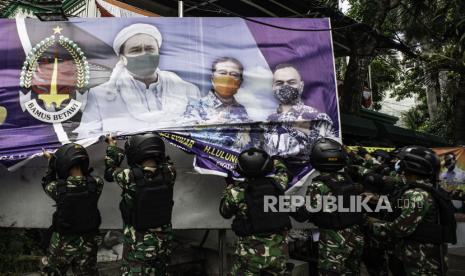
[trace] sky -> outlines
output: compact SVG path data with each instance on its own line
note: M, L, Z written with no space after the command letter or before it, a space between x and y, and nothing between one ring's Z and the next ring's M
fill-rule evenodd
M339 0L339 6L341 10L345 15L350 7L350 5L348 1L349 0Z

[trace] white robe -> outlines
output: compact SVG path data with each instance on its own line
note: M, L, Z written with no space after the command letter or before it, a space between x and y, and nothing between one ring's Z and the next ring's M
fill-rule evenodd
M189 101L201 97L198 87L183 80L173 72L157 70L158 80L147 88L145 84L133 78L122 64L118 63L113 71L109 81L91 89L89 92L80 125L75 131L78 135L78 139L97 137L108 133L117 134L124 134L158 129L174 125L175 120L182 115Z

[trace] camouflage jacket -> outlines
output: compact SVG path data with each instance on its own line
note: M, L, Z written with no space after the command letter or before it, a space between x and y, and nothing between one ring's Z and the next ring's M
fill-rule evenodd
M382 237L389 236L397 238L403 238L412 234L420 223L424 222L427 223L437 223L438 213L438 208L431 194L423 189L417 188L410 188L405 191L397 202L392 202L395 208L399 208L399 215L392 221L383 221L375 222L370 226L374 235ZM426 185L432 185L429 181L423 180L419 180L415 183ZM402 207L398 205L401 203Z
M125 156L124 151L116 146L108 146L107 149L105 159L105 171L106 179L110 179L115 180L122 190L122 197L130 207L133 205L133 199L135 195L136 189L136 184L133 179L131 169L127 168L126 169L120 168L121 163ZM171 173L169 184L174 185L176 176L176 172L173 163L168 161L165 165L166 165ZM144 177L150 177L155 175L155 172L160 168L148 167L143 167Z
M49 163L49 166L45 176L42 179L42 186L46 194L51 197L55 201L57 201L58 194L57 191L57 187L58 181L56 177L56 173L55 169L52 165L54 161L52 158ZM74 188L81 187L86 185L86 176L69 176L66 180L68 188ZM96 182L96 187L99 197L103 189L104 181L99 177L94 177L92 176Z

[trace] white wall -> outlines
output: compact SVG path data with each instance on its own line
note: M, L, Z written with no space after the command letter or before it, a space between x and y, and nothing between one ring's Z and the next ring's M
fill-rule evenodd
M223 178L217 176L201 175L194 172L192 168L193 157L169 145L168 152L176 164L178 177L175 186L174 195L173 228L181 229L230 228L230 222L220 217L218 209L222 192L225 186ZM54 209L53 202L44 192L41 185L41 180L46 170L46 161L42 158L36 158L15 172L9 172L4 168L0 168L0 227L37 227L42 228L49 227ZM99 204L103 220L101 229L120 229L122 224L118 207L121 190L116 183L106 183ZM95 168L94 175L103 176L105 147L104 143L92 146L88 149L91 157L91 166Z

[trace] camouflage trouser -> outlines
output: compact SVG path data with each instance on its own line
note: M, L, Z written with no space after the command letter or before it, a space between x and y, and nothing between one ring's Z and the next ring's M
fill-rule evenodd
M397 254L403 263L406 274L410 276L425 275L441 275L440 254L440 250L438 245L428 244L424 244L416 242L405 242L403 245L398 247ZM443 251L445 257L447 253L447 245L443 245ZM445 272L447 269L447 261L448 260L444 259Z
M54 231L51 238L47 257L43 258L42 263L42 275L66 275L66 271L71 267L74 275L98 275L98 271L96 266L97 260L97 254L98 246L95 234L89 234L81 236L75 235L62 235Z
M147 275L167 275L167 265L169 262L171 251L172 232L139 232L130 226L124 226L124 241L123 260L121 269L124 276Z
M287 252L288 252L286 240L284 235L279 235L275 234L270 236L267 238L259 237L261 238L253 238L255 236L239 238L237 244L233 263L230 275L237 276L245 276L260 275L260 273L269 273L265 275L283 275L286 268Z
M320 235L319 248L319 258L318 267L320 275L360 275L360 261L363 249L364 240L362 235L355 233L350 237L343 238L334 231L330 231Z

